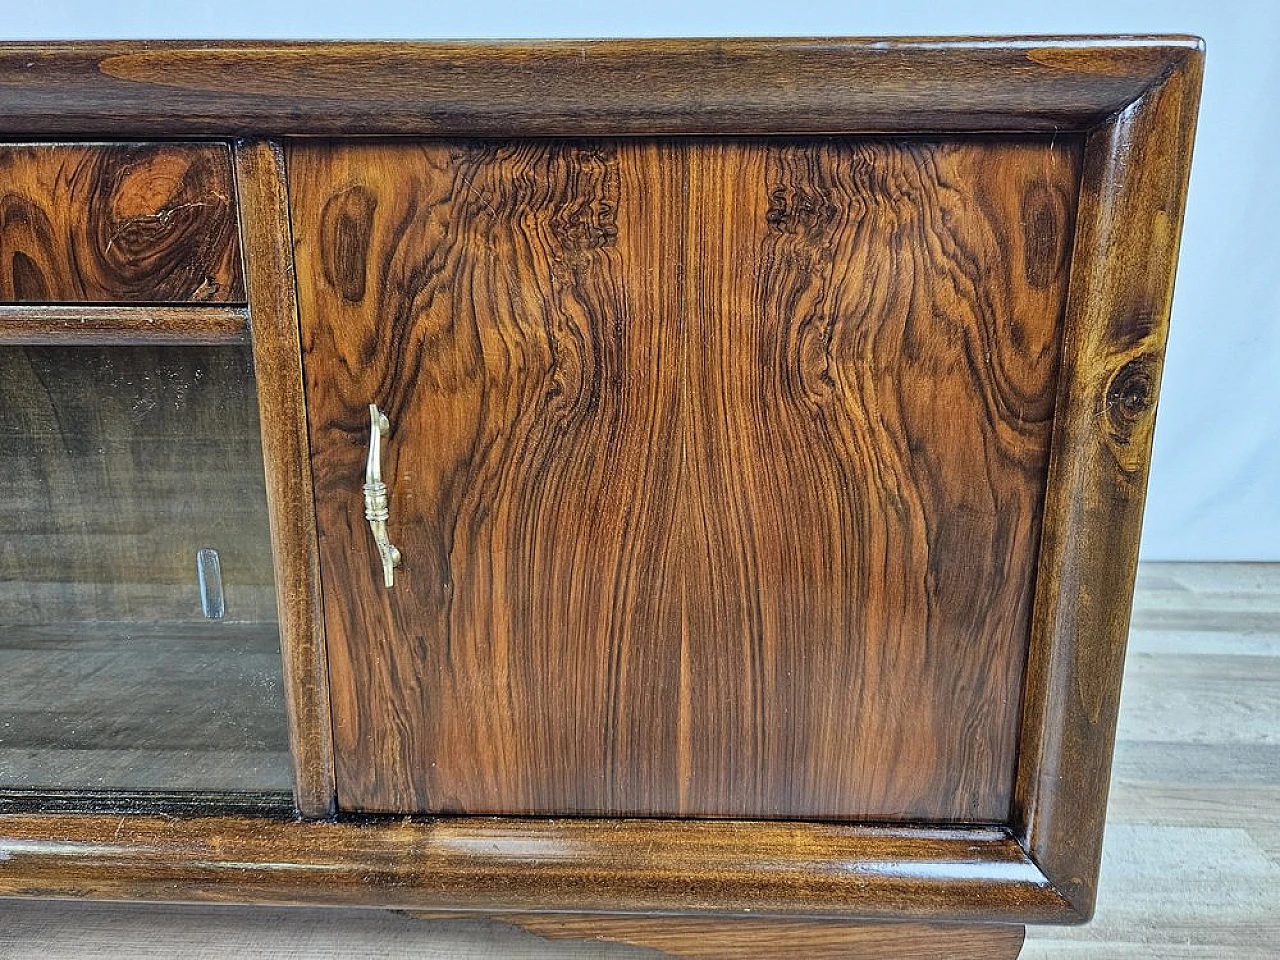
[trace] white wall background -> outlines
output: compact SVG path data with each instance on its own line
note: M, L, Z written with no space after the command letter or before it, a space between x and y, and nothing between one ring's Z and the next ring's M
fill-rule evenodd
M179 38L354 38L980 34L1186 32L1205 36L1208 48L1206 78L1158 428L1143 547L1146 559L1280 559L1280 227L1280 54L1280 0L950 0L868 3L851 0L730 0L701 4L685 0L434 0L373 3L360 0L0 0L0 39Z

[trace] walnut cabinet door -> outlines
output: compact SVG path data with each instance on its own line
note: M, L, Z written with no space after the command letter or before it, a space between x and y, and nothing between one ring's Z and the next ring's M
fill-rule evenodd
M1064 137L297 141L287 152L333 712L339 806L346 811L1002 822L1009 816L1081 145ZM368 522L364 487L372 467L386 485L386 519ZM385 572L374 527L399 551Z

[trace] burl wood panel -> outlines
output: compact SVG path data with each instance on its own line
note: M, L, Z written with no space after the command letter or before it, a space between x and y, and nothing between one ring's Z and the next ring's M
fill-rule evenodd
M244 298L229 150L218 144L37 144L0 146L0 302L238 302Z
M290 148L289 167L333 697L339 805L351 810L1004 821L1008 814L1078 171L1077 139L530 141L507 143L310 143ZM391 490L390 534L405 554L394 589L384 590L360 496L371 400L391 418L383 465Z

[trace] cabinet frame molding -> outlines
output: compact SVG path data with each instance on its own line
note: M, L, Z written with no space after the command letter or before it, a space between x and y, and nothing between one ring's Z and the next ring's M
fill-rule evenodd
M241 228L257 385L270 526L275 563L285 693L294 776L294 795L299 813L308 817L330 817L335 811L336 796L327 662L322 606L315 507L303 384L302 359L284 157L278 144L262 140L236 142L233 152L233 166L242 219Z
M383 43L73 43L0 45L0 136L252 136L235 151L252 338L257 362L300 813L322 819L334 811L332 747L288 211L279 137L355 135L502 136L1012 133L1083 132L1086 141L1032 621L1014 801L1007 824L979 827L708 821L542 820L507 818L361 819L332 823L249 816L111 817L53 812L0 814L0 895L367 905L497 912L518 910L1080 923L1092 916L1146 481L1203 66L1203 43L1192 36L1114 38L685 40Z
M167 344L174 345L235 345L249 342L248 308L240 306L178 306L5 304L0 306L0 346L60 345L79 344L87 346Z
M203 817L39 814L0 819L0 896L357 906L494 913L533 911L622 914L1003 922L1071 922L1073 911L1006 829L981 827L949 829L778 822L479 818L395 819L330 823L228 815Z

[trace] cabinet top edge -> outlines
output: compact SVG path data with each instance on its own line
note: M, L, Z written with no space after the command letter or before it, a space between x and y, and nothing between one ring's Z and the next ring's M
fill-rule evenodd
M1203 40L1185 35L1145 36L866 38L670 38L575 40L299 41L139 40L0 43L0 136L186 135L249 136L370 134L507 135L1057 131L1088 128L1127 106L1181 65L1202 58Z

